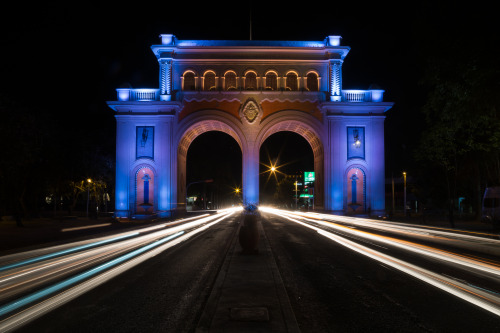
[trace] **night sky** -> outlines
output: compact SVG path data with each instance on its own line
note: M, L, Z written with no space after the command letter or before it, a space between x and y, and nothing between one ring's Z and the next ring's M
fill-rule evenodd
M368 89L373 83L385 90L384 100L395 102L395 106L387 113L386 128L386 151L387 169L399 172L412 163L411 149L416 145L423 124L419 111L425 95L419 84L426 55L439 45L433 44L435 40L448 36L464 43L464 50L473 48L477 40L484 41L491 34L497 34L500 30L489 6L476 1L473 8L456 6L456 3L423 1L417 2L303 2L296 6L290 3L252 2L252 9L236 2L174 3L168 1L136 3L118 2L97 3L48 2L30 4L18 2L9 10L2 10L1 95L8 99L18 99L32 106L33 111L51 115L65 123L83 127L102 134L109 147L114 147L115 124L112 110L106 106L106 100L116 100L116 88L126 83L135 88L158 88L158 63L149 46L160 43L159 33L172 33L179 39L249 39L250 11L252 19L252 40L322 40L329 35L342 35L341 44L352 47L343 66L343 89ZM78 136L63 139L78 140Z

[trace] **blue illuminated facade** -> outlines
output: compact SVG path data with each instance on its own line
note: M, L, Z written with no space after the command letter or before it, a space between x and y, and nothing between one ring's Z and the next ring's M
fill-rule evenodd
M351 48L340 44L341 36L329 36L322 41L247 41L178 40L173 34L160 35L161 43L151 48L159 63L159 89L117 89L117 100L107 102L115 112L117 123L116 178L115 217L145 217L150 215L169 216L186 208L186 156L191 142L199 135L208 131L221 131L230 135L240 146L242 153L243 202L247 204L259 204L259 151L262 144L270 135L282 131L291 131L303 136L310 144L314 154L315 188L315 208L341 214L383 214L385 210L384 121L386 111L392 107L393 103L383 101L383 90L347 90L342 88L342 65Z

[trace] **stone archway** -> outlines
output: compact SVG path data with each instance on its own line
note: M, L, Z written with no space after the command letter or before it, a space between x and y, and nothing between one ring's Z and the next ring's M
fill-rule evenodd
M188 118L183 122L184 126L181 126L177 149L177 208L183 211L186 207L186 175L187 153L190 145L199 135L211 131L217 131L225 133L231 136L238 144L243 153L245 144L244 141L244 137L241 131L237 125L233 123L225 117L218 116L215 112L207 112L203 115L199 114L194 118Z
M303 137L310 145L312 149L314 158L314 170L316 175L315 186L315 205L317 209L324 209L324 150L322 140L322 135L321 125L316 123L316 119L301 112L293 111L283 111L271 116L262 123L262 128L257 139L257 149L259 150L265 140L273 134L285 131L296 133Z

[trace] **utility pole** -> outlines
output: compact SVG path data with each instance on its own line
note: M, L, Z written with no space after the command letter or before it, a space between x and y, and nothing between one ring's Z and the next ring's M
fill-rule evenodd
M295 175L295 195L296 211L298 208L298 204L297 189L298 184L297 181L297 175Z
M395 186L393 173L391 173L392 181L392 216L394 216L395 210Z
M406 172L403 172L404 182L404 215L406 218L407 213L406 204Z

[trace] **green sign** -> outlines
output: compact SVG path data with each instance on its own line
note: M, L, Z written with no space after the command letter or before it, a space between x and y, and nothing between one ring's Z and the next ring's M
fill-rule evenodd
M315 180L315 172L305 172L304 175L304 181L307 182L314 182Z

